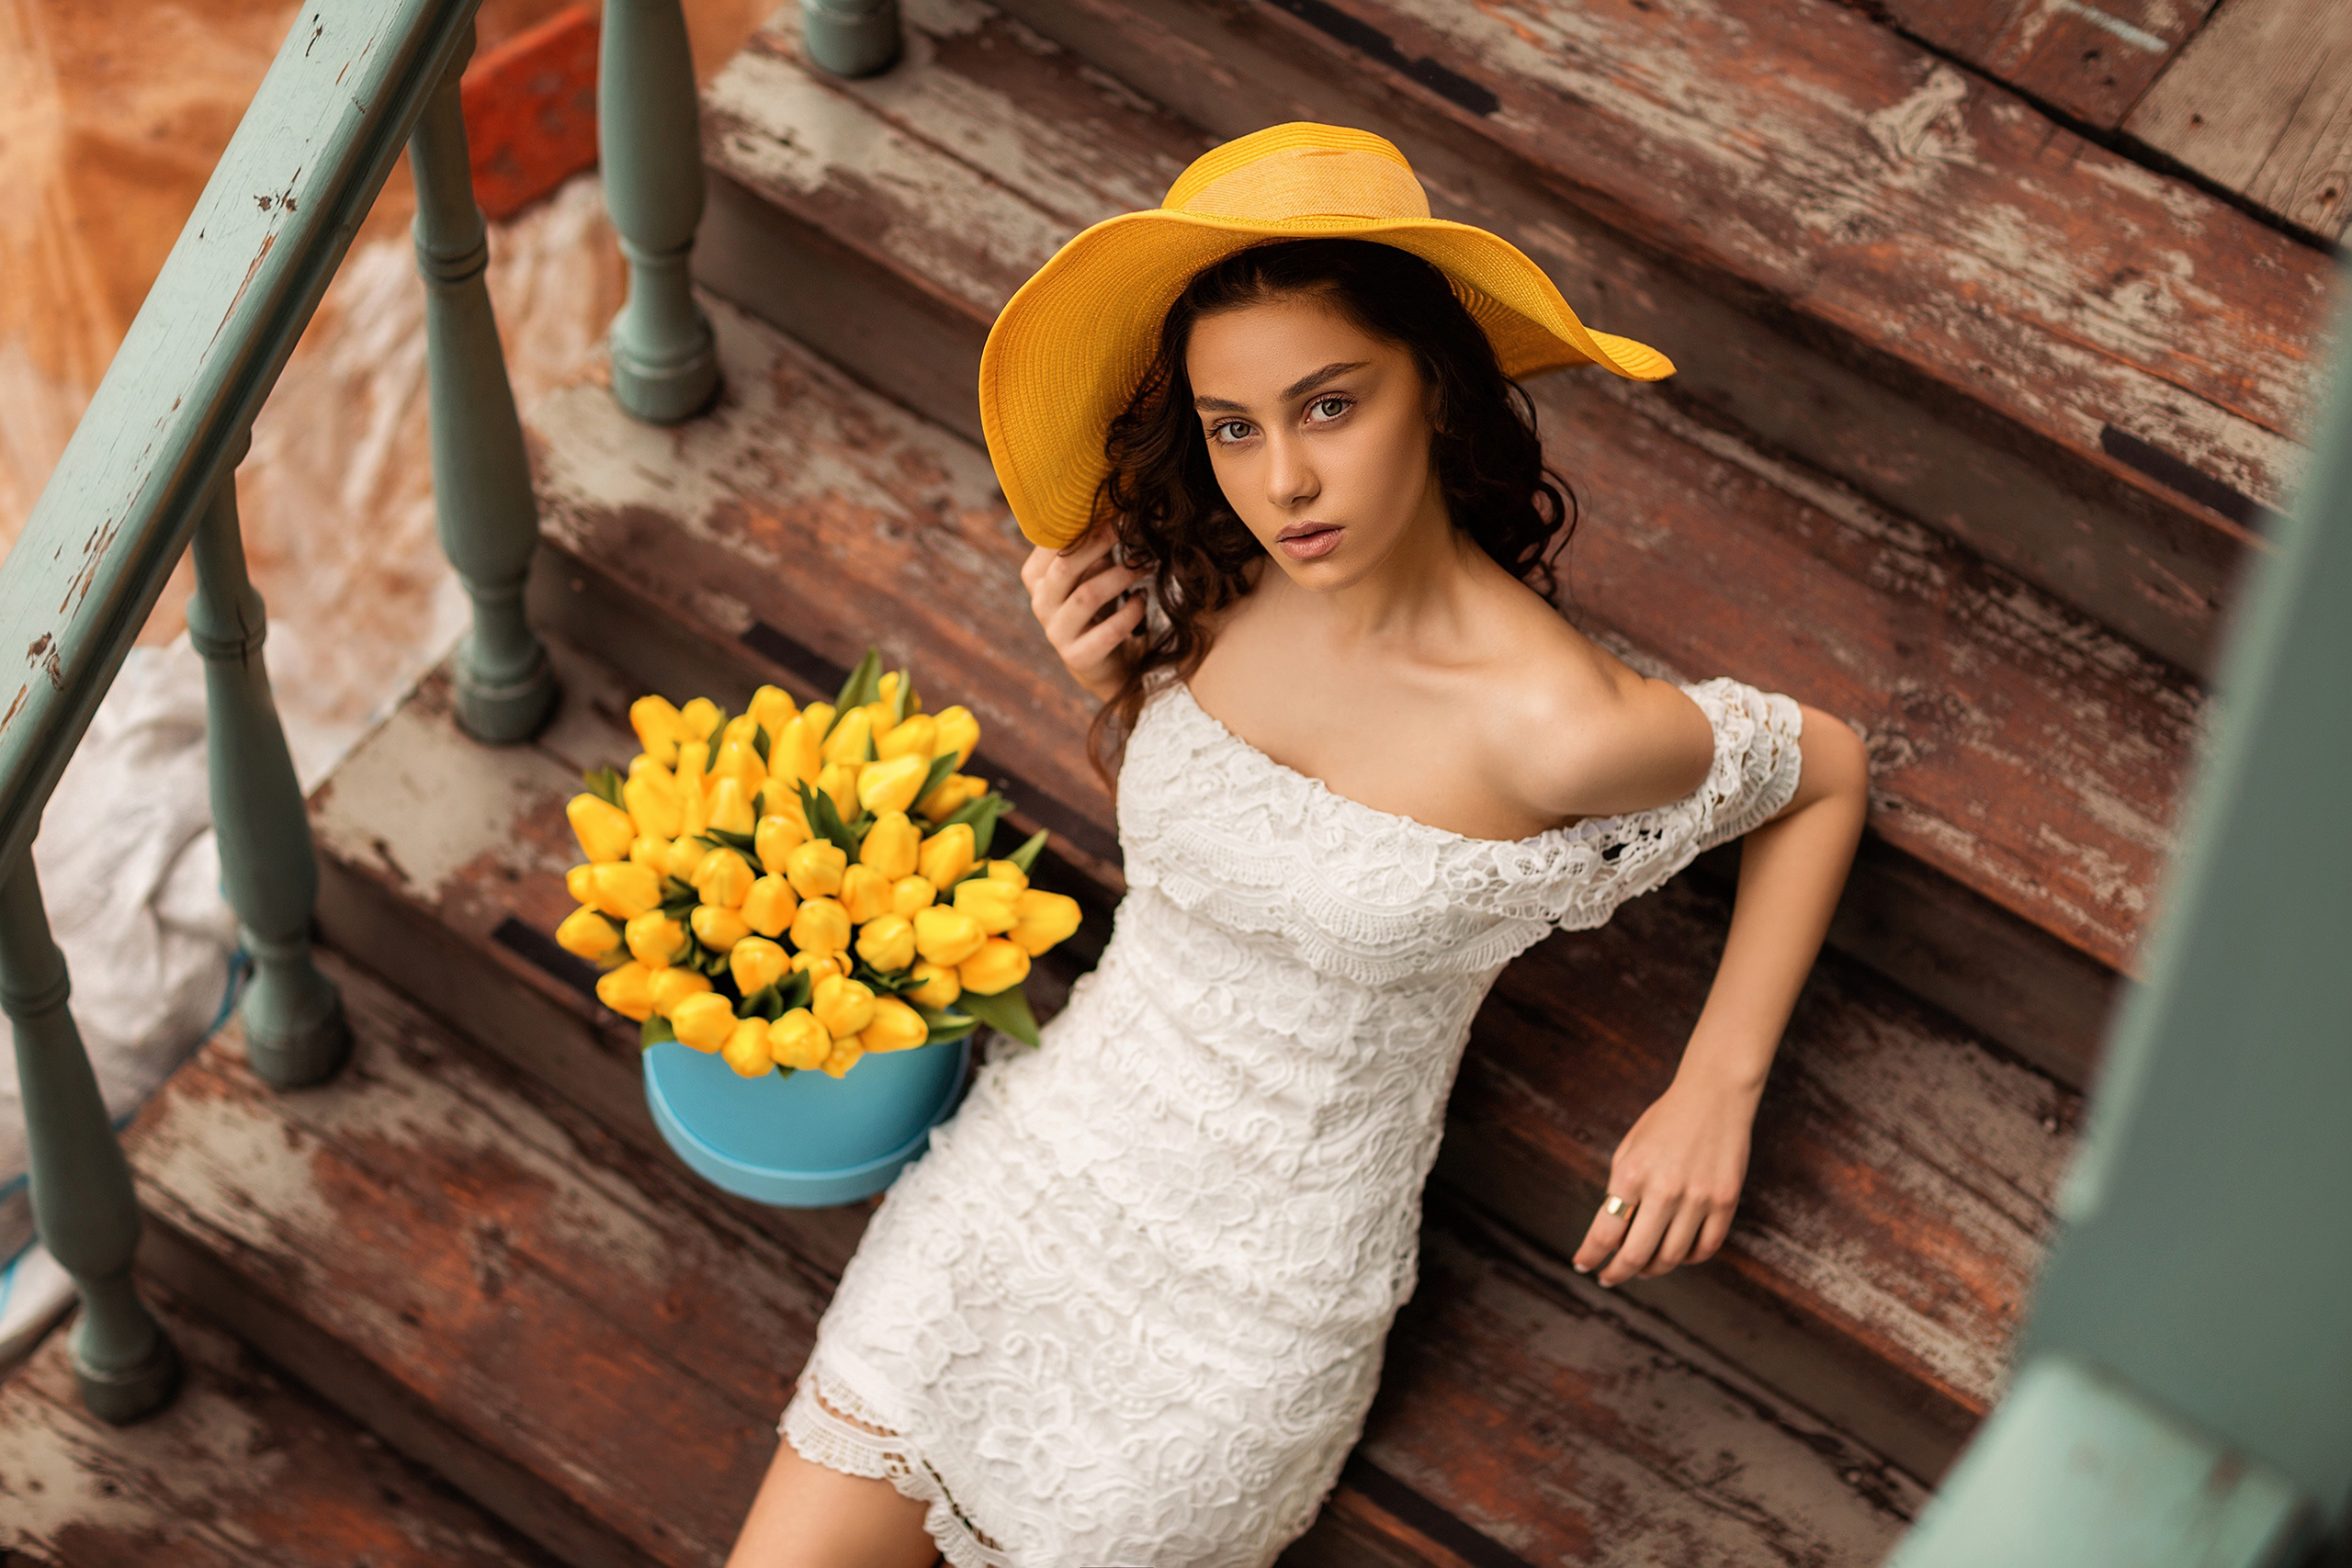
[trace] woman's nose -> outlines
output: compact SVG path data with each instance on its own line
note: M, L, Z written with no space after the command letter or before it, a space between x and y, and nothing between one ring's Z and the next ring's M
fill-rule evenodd
M1269 441L1267 484L1268 500L1274 505L1288 509L1314 500L1319 493L1319 480L1303 443L1294 436L1275 436Z

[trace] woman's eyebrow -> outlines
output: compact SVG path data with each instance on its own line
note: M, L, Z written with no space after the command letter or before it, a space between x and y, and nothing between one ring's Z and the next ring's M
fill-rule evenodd
M1369 361L1333 362L1293 383L1282 392L1280 400L1286 402L1298 399L1323 383L1346 373L1365 367ZM1227 400L1197 395L1193 401L1197 412L1247 412L1243 404Z

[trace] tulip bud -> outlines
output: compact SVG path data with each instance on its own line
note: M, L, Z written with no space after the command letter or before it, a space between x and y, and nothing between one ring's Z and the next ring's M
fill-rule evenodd
M737 1021L729 999L711 990L686 997L675 1004L669 1015L671 1025L680 1042L704 1053L717 1052L733 1032Z
M810 704L802 710L801 716L808 720L811 730L820 738L826 736L834 725L837 716L836 707L831 704L820 701Z
M680 804L680 835L688 837L700 836L708 826L707 787L700 754L703 742L690 741L681 746L681 768L677 777L678 796Z
M785 874L797 893L803 898L831 896L840 890L847 863L846 853L828 840L813 839L789 851L785 857Z
M787 693L771 683L760 687L753 694L747 707L746 716L769 737L771 746L783 728L797 714L796 705Z
M828 762L819 773L816 788L832 800L837 812L845 823L858 816L857 782L865 764L851 762Z
M915 873L922 836L903 811L880 813L862 841L859 855L861 863L871 867L893 882Z
M992 996L1023 981L1030 969L1030 955L1006 938L992 937L957 965L958 979L965 991L980 996Z
M707 950L725 954L752 935L751 929L738 909L704 904L695 908L687 919L695 938Z
M769 1044L767 1021L763 1019L738 1019L719 1050L721 1057L735 1073L745 1078L761 1078L774 1070L774 1062Z
M864 982L830 975L816 981L813 987L810 1010L836 1041L861 1032L875 1017L876 998Z
M722 715L717 705L707 697L697 697L685 704L680 711L681 720L691 738L707 741L719 726Z
M654 1010L651 987L652 972L640 964L632 962L624 964L605 973L596 981L595 991L600 1001L610 1010L634 1021L642 1022L651 1015Z
M673 839L681 831L683 803L673 775L643 757L635 761L622 787L623 800L639 835Z
M749 739L740 740L730 739L723 743L711 764L710 776L714 779L735 778L742 784L747 799L753 797L766 781L767 772Z
M627 859L630 843L638 834L636 825L628 814L595 795L584 793L573 796L567 804L566 816L579 842L592 863L617 862Z
M973 916L984 931L993 936L1011 931L1017 919L1016 905L1021 891L1007 884L981 876L968 879L956 886L953 894L955 908Z
M848 949L853 926L843 907L832 897L817 897L805 898L797 911L788 934L795 947L805 952L842 953Z
M813 783L822 765L821 732L812 718L816 706L786 723L782 730L772 736L768 765L770 778L787 782Z
M846 952L818 949L805 949L794 954L791 966L794 973L808 975L811 985L828 976L851 976L853 970L852 959Z
M774 938L784 935L797 912L798 900L787 881L780 875L771 874L755 879L740 912L747 927L761 936Z
M986 795L989 787L985 780L975 776L950 773L916 805L916 813L934 822L949 816L965 805Z
M660 878L647 867L625 860L592 865L585 885L589 896L580 900L617 919L627 921L656 907L660 901Z
M822 755L825 761L836 763L862 763L867 761L873 732L872 714L861 706L843 714L824 742Z
M923 840L919 848L918 865L919 873L937 889L951 888L967 874L974 863L976 838L969 823L956 823L940 829Z
M891 895L890 883L870 866L856 864L846 867L837 897L854 925L862 925L889 912Z
M754 846L761 866L767 873L780 874L784 874L786 858L791 851L808 841L810 836L805 825L797 816L772 814L761 818L756 825Z
M833 1042L822 1024L805 1008L795 1008L767 1026L768 1044L772 1058L777 1065L798 1070L820 1068L831 1053Z
M680 711L664 698L649 694L631 704L628 717L644 753L657 765L666 768L674 763L678 743L688 737Z
M688 997L712 991L712 985L708 978L694 969L679 966L651 972L651 996L654 1012L667 1019L672 1015L678 1004Z
M928 880L919 875L911 875L899 878L892 884L891 911L910 920L918 911L932 905L935 897L935 889Z
M863 705L860 710L868 715L870 741L877 741L897 721L890 703L886 699L879 699Z
M1031 889L1020 893L1015 908L1017 919L1006 937L1032 956L1040 955L1075 932L1081 921L1081 910L1076 899L1058 894Z
M741 993L747 998L779 980L789 972L789 957L779 944L763 937L750 935L739 940L729 953L729 971Z
M752 749L758 727L757 721L747 712L728 720L719 729L715 743L715 755L722 751L730 744L740 744L747 749ZM713 772L718 771L714 761Z
M625 936L632 957L650 969L663 968L676 963L685 954L686 931L674 919L655 908L629 919L625 926Z
M1010 885L1017 891L1026 890L1030 885L1028 876L1016 863L1009 860L994 859L986 863L986 874L992 881Z
M856 952L874 970L887 974L908 968L915 960L914 934L911 921L896 914L885 914L864 924L856 939Z
M912 919L917 951L924 960L944 966L955 966L978 949L989 937L977 919L967 912L944 906L935 905L918 912Z
M935 1009L944 1009L954 1005L960 994L960 982L954 968L925 961L916 963L911 972L916 984L900 994L910 1001Z
M644 866L658 877L667 875L671 854L671 841L665 838L640 836L632 841L628 857L631 863Z
M916 714L910 716L882 735L876 737L875 744L877 756L886 761L907 755L920 756L927 765L933 756L937 734L937 722L932 716Z
M567 917L558 927L555 935L559 946L579 957L594 962L602 960L615 953L622 944L622 935L603 913L583 907Z
M860 805L877 815L885 813L902 814L912 806L930 768L930 760L909 754L896 759L866 764L859 773L857 792Z
M894 707L899 683L901 678L899 671L893 671L881 673L877 680L878 701L884 707ZM910 715L920 711L920 693L910 692L905 711Z
M707 817L709 829L731 833L751 834L754 830L756 820L752 797L740 778L730 775L718 778L708 796Z
M936 734L933 756L945 755L950 748L954 749L959 769L967 763L979 739L980 730L977 720L967 708L958 704L943 710L935 716Z
M703 905L730 909L740 908L756 876L740 852L723 846L708 851L699 860L689 880L700 895Z
M842 1077L861 1059L864 1053L860 1041L855 1037L835 1041L826 1059L821 1065L821 1070L835 1079Z
M894 997L876 998L873 1018L858 1038L866 1054L880 1054L919 1047L928 1041L928 1025L913 1008Z
M594 902L593 865L582 864L569 869L564 876L567 891L577 904L591 904Z

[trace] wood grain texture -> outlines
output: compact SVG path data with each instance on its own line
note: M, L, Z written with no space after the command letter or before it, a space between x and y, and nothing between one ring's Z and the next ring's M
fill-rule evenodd
M1881 0L1885 15L1905 31L2067 115L2103 130L2112 130L2209 16L2215 0Z
M2335 0L2228 0L2148 90L2124 122L2125 131L2289 223L2328 242L2340 238L2352 214L2352 9Z
M124 1428L90 1417L76 1393L65 1333L55 1334L0 1387L0 1561L68 1568L551 1568L549 1560L341 1416L284 1382L252 1348L167 1296L154 1303L183 1359L187 1378L175 1402L154 1417Z

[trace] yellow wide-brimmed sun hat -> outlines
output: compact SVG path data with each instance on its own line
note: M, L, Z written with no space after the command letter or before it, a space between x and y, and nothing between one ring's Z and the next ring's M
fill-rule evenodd
M1667 355L1628 338L1589 331L1541 268L1507 241L1476 227L1430 218L1426 194L1402 153L1385 139L1358 130L1296 121L1256 131L1202 154L1172 184L1160 208L1105 219L1072 238L1012 297L991 328L981 358L978 396L986 446L1018 525L1032 542L1059 549L1087 531L1107 466L1102 446L1111 423L1135 395L1155 355L1165 315L1196 273L1242 249L1272 239L1355 237L1399 247L1437 265L1493 344L1504 372L1513 378L1589 362L1632 379L1655 380L1674 373Z

